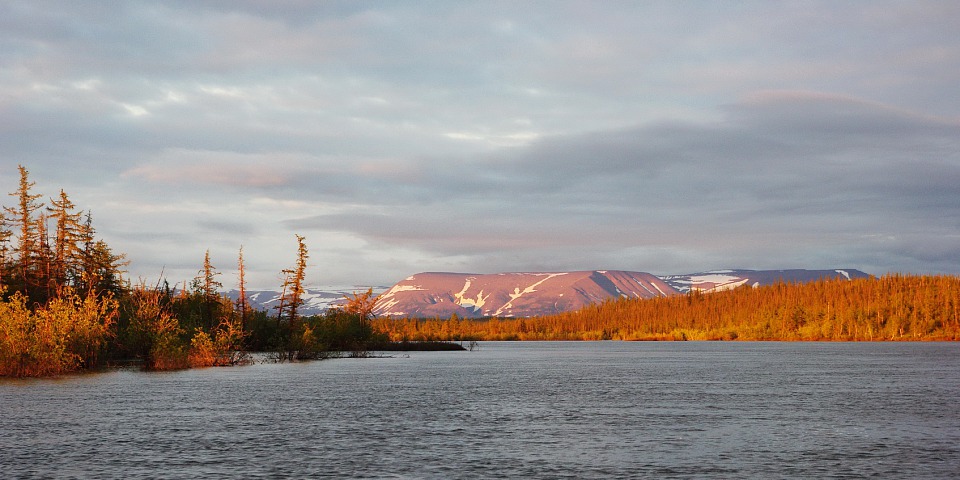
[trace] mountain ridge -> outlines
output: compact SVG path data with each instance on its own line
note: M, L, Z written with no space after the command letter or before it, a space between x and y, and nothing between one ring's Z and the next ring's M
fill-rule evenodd
M759 286L779 282L808 282L824 278L850 279L870 277L866 273L853 269L809 270L801 269L779 270L739 270L717 270L691 274L658 276L644 272L609 270L557 272L514 272L491 274L436 272L418 273L399 282L379 296L374 307L374 314L384 317L415 317L424 318L458 316L469 318L496 317L526 317L555 314L575 310L613 298L651 298L678 295L692 291L709 292L731 289L742 285Z
M552 314L575 310L613 298L650 298L679 295L694 291L708 293L747 285L756 287L782 281L790 283L815 281L821 278L853 279L871 277L862 271L847 268L843 269L811 270L802 269L768 270L728 269L677 275L656 275L644 272L617 270L592 270L541 272L508 272L489 274L442 272L423 272L412 275L391 286L331 286L306 289L301 313L305 315L321 314L327 310L344 304L346 296L372 288L377 298L373 313L381 317L447 318L455 314L463 318L504 317L527 317ZM281 293L271 290L249 290L247 294L249 304L255 309L273 311ZM225 294L235 300L239 292L232 290Z

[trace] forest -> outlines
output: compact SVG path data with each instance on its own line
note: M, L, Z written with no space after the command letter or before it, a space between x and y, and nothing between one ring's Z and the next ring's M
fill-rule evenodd
M308 255L304 237L296 235L297 251L293 267L281 270L283 296L274 312L252 310L246 302L243 250L240 246L237 259L239 298L234 303L221 292L220 274L207 253L196 277L176 288L163 279L152 285L142 281L134 284L124 279L125 255L116 253L96 235L91 212L78 210L64 190L46 204L41 194L35 193L26 168L19 166L20 184L12 195L16 205L0 209L0 376L49 376L121 363L136 363L151 371L210 366L235 365L250 362L249 351L268 352L275 362L315 359L344 354L363 355L373 346L382 346L387 337L372 330L369 319L373 303L372 291L352 295L341 308L333 309L322 315L304 316L300 314Z
M739 340L818 341L903 341L960 340L960 278L953 276L919 276L887 275L879 278L848 280L823 280L802 284L783 283L758 287L743 286L733 290L706 294L694 292L684 295L646 299L614 299L573 312L535 318L466 320L455 317L447 319L375 319L372 328L386 333L394 340Z

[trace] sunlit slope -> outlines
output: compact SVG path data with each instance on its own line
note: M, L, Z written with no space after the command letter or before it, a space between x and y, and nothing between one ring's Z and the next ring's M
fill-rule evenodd
M587 271L483 274L430 272L413 275L398 283L379 296L374 312L381 317L445 318L455 314L465 318L496 317L529 317L569 312L613 298L650 298L671 296L690 291L715 292L746 285L753 286L770 285L778 282L805 283L822 279L842 279L869 278L867 274L854 269L838 270L726 270L660 277L643 272L607 270Z
M752 288L747 286L707 294L698 292L648 299L613 299L570 312L527 318L497 318L486 320L464 321L450 318L422 319L377 319L373 327L397 340L590 340L610 339L631 340L801 340L805 341L960 340L960 278L953 276L909 276L889 275L877 278L819 280L807 283L780 283Z
M454 314L463 317L522 317L571 311L612 298L649 298L674 295L679 292L657 277L648 273L619 271L573 271L571 272L476 274L456 273L418 273L398 283L379 297L375 309L377 316L404 317L448 317Z
M735 270L717 270L692 274L661 276L663 280L682 293L693 291L708 293L732 289L744 285L755 287L774 284L779 282L788 283L807 283L823 279L844 279L848 280L871 277L870 275L855 269L814 270L802 269L770 270L755 270L737 269Z

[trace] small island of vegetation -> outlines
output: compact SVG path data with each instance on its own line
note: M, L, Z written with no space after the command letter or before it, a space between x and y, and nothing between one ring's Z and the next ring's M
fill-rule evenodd
M248 305L245 289L243 249L239 249L237 264L239 295L235 302L221 292L220 275L207 253L196 277L173 287L164 279L149 285L144 280L134 284L124 279L125 255L115 253L103 240L97 239L90 212L79 211L64 190L46 206L39 195L34 193L27 169L20 165L19 189L12 193L17 205L0 209L0 377L50 376L121 363L136 363L151 371L250 363L249 351L264 352L274 361L295 361L343 356L365 356L373 350L462 348L458 345L429 345L393 344L385 334L374 331L369 320L374 299L371 290L351 296L342 307L331 309L321 315L301 315L308 255L304 237L297 235L297 257L293 268L282 270L283 292L275 312L255 310Z

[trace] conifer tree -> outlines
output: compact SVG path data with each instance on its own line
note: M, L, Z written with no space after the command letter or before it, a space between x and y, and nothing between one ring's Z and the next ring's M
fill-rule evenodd
M245 268L243 254L243 247L241 246L239 250L238 259L238 284L239 292L236 304L237 309L240 315L241 326L245 329L247 328L247 315L249 307L247 301L245 283Z
M84 254L83 277L85 281L85 287L88 295L99 295L104 292L111 292L118 295L124 288L122 276L124 267L128 264L125 254L115 254L103 240L98 240L90 243Z
M81 212L75 212L75 206L69 198L65 191L61 189L59 199L51 199L51 206L46 208L56 223L56 227L52 261L53 269L52 275L57 286L65 285L75 277L81 261L81 250L80 245L83 240L82 235L84 227L81 223Z
M365 326L366 321L371 317L376 302L376 298L373 294L373 289L369 288L366 292L360 293L355 292L352 296L343 296L348 301L343 310L349 313L358 315L360 322L361 328Z
M218 291L223 285L215 278L221 274L211 263L209 249L205 253L203 269L199 272L199 276L194 281L194 291L199 294L202 306L204 321L208 330L216 326L216 310L219 303L219 295Z
M305 237L296 234L298 245L298 252L296 265L294 269L283 271L285 277L278 316L282 317L285 307L287 316L291 324L295 324L299 318L299 308L302 304L302 299L304 292L304 288L303 284L305 277L307 262L309 257L307 248L304 242Z
M0 291L1 293L5 285L9 259L9 239L12 235L12 233L7 227L7 221L3 209L0 209Z
M77 268L78 286L89 295L98 295L106 291L118 294L123 290L123 267L129 264L125 254L114 254L111 248L102 240L95 240L95 230L92 225L92 214L87 210L83 224L79 227L77 238L78 251Z
M35 183L29 181L29 173L26 168L21 165L18 167L20 175L19 185L17 191L9 194L17 199L17 207L4 207L5 211L9 214L15 225L19 226L19 233L17 249L18 256L16 268L14 274L24 290L30 286L37 283L33 274L34 267L33 262L36 256L36 251L38 243L37 230L37 223L33 214L43 206L36 201L43 195L30 193Z
M37 221L37 239L35 265L35 283L39 288L36 300L43 304L55 296L56 287L55 282L52 276L52 256L47 229L48 222L45 213L41 213Z

